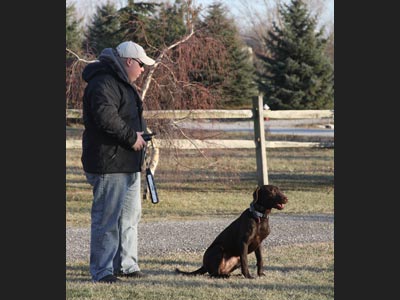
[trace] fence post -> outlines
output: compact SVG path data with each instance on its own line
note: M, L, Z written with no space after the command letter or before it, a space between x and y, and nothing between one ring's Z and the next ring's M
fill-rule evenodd
M259 186L268 184L267 158L266 153L265 130L264 126L263 105L263 95L260 93L258 96L258 98L254 97L253 102L253 110L254 130L254 134L256 150L257 175L258 181Z

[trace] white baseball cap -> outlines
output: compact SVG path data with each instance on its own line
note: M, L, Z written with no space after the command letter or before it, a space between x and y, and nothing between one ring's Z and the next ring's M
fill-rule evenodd
M139 45L131 41L125 41L127 42L123 42L116 47L116 49L120 57L129 58L134 58L138 59L142 62L147 65L152 65L156 62L153 59L147 56L143 48Z

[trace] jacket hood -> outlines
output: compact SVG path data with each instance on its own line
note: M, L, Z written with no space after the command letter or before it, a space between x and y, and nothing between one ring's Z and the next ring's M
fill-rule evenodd
M100 53L99 60L93 63L91 63L85 67L82 73L82 78L87 82L97 75L101 74L105 74L114 73L122 80L129 83L128 77L120 61L118 54L116 50L112 48L106 48Z

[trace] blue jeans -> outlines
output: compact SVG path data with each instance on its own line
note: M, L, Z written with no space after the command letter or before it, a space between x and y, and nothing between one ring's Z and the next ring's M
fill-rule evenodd
M107 275L115 273L129 273L140 270L138 263L138 253L137 249L138 233L138 226L141 216L141 200L140 195L141 183L140 172L135 173L123 173L101 174L85 173L88 182L93 188L93 200L91 212L90 267L90 271L93 281L97 281Z

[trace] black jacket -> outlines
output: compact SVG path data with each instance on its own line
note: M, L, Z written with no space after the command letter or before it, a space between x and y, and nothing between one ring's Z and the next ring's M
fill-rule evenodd
M83 95L83 119L85 128L82 139L82 155L81 159L84 171L91 173L123 173L140 172L143 164L144 156L144 151L133 151L132 146L136 140L136 131L145 131L146 127L142 115L143 110L142 101L136 89L130 84L125 71L119 60L116 49L108 48L103 50L97 62L91 63L84 68L82 75L83 79L88 83Z

